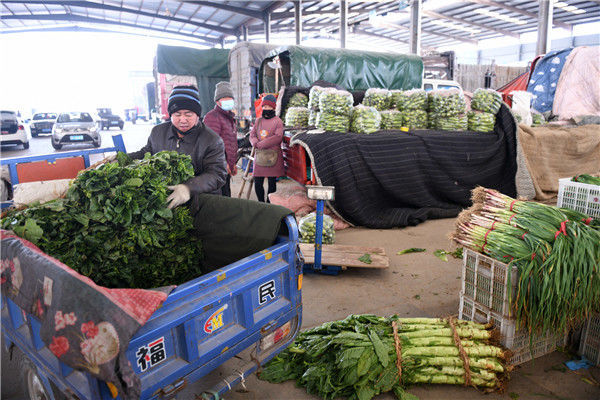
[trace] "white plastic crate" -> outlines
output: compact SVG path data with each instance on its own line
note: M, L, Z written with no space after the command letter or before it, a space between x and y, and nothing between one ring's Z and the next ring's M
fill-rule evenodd
M550 333L539 335L535 335L530 345L530 336L525 330L516 330L516 321L502 316L466 297L462 294L460 298L459 315L459 319L467 320L485 324L491 322L500 331L501 339L501 344L513 353L510 362L513 365L518 365L523 363L550 353L556 350L557 346L565 346L566 334Z
M559 186L557 206L560 207L576 210L595 218L600 218L600 186L570 181L573 178L564 178L559 180Z
M468 298L469 298L498 314L508 318L511 316L509 300L515 297L518 278L517 266L510 267L506 264L484 255L473 251L469 249L464 249L463 258L462 283L461 293Z
M579 349L579 354L585 357L597 366L600 366L600 313L593 313L588 319L585 324Z

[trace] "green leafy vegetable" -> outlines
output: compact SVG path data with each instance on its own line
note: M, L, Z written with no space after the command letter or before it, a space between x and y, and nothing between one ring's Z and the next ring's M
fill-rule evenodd
M397 255L409 254L411 253L420 252L424 252L427 250L423 248L408 248L410 249L405 249L397 252Z
M364 255L358 258L358 260L362 262L367 264L371 264L372 262L371 255L367 253L364 254Z
M434 250L434 255L441 260L446 262L448 261L447 254L450 254L444 250L439 249L435 251Z

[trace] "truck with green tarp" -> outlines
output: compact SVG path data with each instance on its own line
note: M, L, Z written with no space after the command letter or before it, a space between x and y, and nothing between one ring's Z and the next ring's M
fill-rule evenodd
M280 47L270 52L262 62L259 73L260 92L277 92L281 85L290 86L310 87L316 80L321 80L336 84L347 90L356 91L371 88L404 89L420 88L422 84L423 70L423 62L420 56L414 55L387 53L342 49L318 48L293 45ZM278 56L281 74L277 80L279 87L275 87L277 69L272 68L272 61Z
M217 81L229 81L229 70L228 65L229 49L195 49L186 47L158 45L154 69L158 99L158 103L163 119L168 117L167 107L168 97L173 87L179 85L192 84L198 87L203 111L203 115L214 107L214 92Z

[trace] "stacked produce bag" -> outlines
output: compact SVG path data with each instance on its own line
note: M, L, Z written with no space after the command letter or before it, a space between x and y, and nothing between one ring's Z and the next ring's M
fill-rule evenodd
M478 188L473 191L473 207L458 216L456 232L452 235L455 241L475 251L481 252L506 263L517 265L518 271L516 298L511 298L511 310L520 327L525 327L530 333L538 331L562 331L582 321L592 312L600 312L600 276L598 269L600 262L600 222L577 211L554 207L538 203L516 200L490 189Z
M353 132L363 134L370 134L380 129L381 119L381 114L376 108L363 105L358 105L354 107L352 114L350 130Z
M306 107L288 107L285 117L285 125L289 127L300 128L304 128L309 126L309 122L310 110Z
M478 88L474 93L471 102L472 111L468 112L468 129L472 131L485 132L493 132L495 124L495 116L498 112L502 103L502 98L501 94L491 89L486 89Z
M2 228L12 230L17 235L34 243L44 252L56 258L81 274L90 277L96 284L113 288L152 288L183 283L202 274L200 261L203 256L201 242L193 234L193 220L188 207L179 207L172 210L167 208L166 199L170 192L167 186L182 183L195 176L190 156L164 151L151 156L148 152L144 159L132 161L125 153L118 153L118 162L105 164L96 169L82 171L73 182L65 197L21 210L9 211L2 220Z
M324 88L319 95L319 109L316 120L316 127L328 131L347 133L349 129L353 103L353 97L351 93L333 88Z
M376 110L381 111L390 109L392 106L392 94L389 90L385 89L377 88L370 88L366 90L362 104L368 107L374 107Z
M414 89L394 94L395 104L397 108L401 113L402 117L402 126L407 127L410 129L426 129L428 126L428 121L427 108L428 102L427 93L421 89Z
M442 89L429 92L429 127L436 129L457 131L455 130L467 130L468 126L468 119L465 111L466 105L464 96L460 90L456 89Z
M401 129L404 121L403 116L401 112L396 110L386 110L380 112L381 120L380 129L384 130L386 129L390 130L394 130Z
M287 121L287 116L287 114L290 108L300 107L307 108L309 99L307 98L309 97L304 94L299 92L293 95L290 99L287 105L284 113L281 117L282 121Z
M313 212L300 219L299 224L300 241L303 243L315 243L316 235L316 213ZM324 244L335 244L335 232L333 219L327 215L323 215L322 242Z
M309 96L308 107L310 111L309 118L309 126L316 126L317 113L319 112L319 98L324 88L318 86L314 86L310 89Z
M494 333L489 330L490 326L453 319L379 317L372 315L351 315L344 320L329 322L299 334L293 345L274 358L259 375L260 379L275 383L293 379L309 393L328 399L343 398L369 400L382 393L393 391L398 399L404 400L417 398L404 391L406 385L418 383L448 384L483 387L492 389L501 388L507 369L504 364L508 355L500 348L492 345Z

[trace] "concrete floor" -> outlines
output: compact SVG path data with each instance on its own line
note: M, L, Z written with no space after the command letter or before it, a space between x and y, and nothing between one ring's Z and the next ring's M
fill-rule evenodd
M451 258L445 263L432 254L437 249L452 250L453 246L445 236L453 229L454 219L428 221L418 226L391 230L372 230L361 228L351 228L336 232L336 243L343 244L384 247L391 261L389 268L384 270L364 269L348 269L337 276L315 275L305 275L303 287L303 328L309 328L331 320L343 319L349 314L372 313L383 316L393 314L415 317L443 317L458 313L461 270L461 261ZM575 400L600 399L600 385L587 383L600 382L600 368L574 372L565 370L563 362L574 358L564 353L556 352L525 364L514 370L503 394L493 393L485 396L490 399L571 399ZM316 399L291 382L277 385L258 380L254 375L246 380L247 391L241 391L239 386L225 395L228 400L307 399ZM485 395L472 388L437 385L412 386L409 391L423 400L446 399L480 399ZM2 368L2 399L22 399L15 390L19 378L13 363L8 362L3 351ZM193 385L184 391L179 399L193 399L202 392ZM424 247L428 252L398 256L395 252L412 247ZM240 174L231 185L235 197L239 190ZM376 397L382 400L395 398L391 393ZM282 181L277 185L289 185L291 181Z

